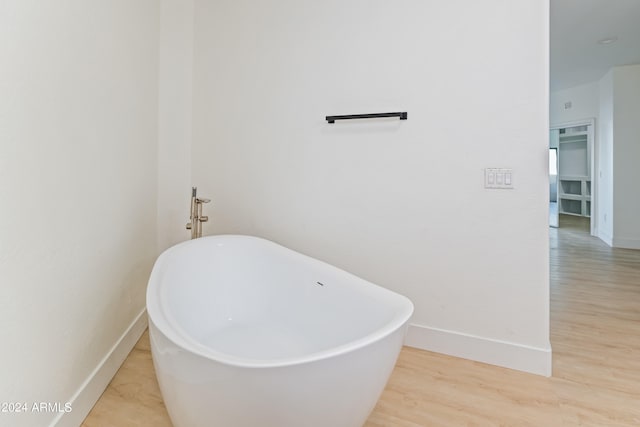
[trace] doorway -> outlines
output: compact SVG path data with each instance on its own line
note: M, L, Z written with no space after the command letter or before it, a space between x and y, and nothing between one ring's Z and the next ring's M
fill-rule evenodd
M593 179L594 161L594 119L588 119L583 121L559 124L551 127L549 143L550 172L549 176L550 194L549 221L551 227L562 227L562 216L570 216L581 217L589 222L590 235L595 235L595 214L597 194Z

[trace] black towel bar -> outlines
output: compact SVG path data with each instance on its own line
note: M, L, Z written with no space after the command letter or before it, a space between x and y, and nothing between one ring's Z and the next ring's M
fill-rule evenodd
M364 119L371 118L378 118L397 117L401 120L407 120L407 112L392 112L388 113L376 113L366 114L344 115L326 116L327 123L335 123L336 120Z

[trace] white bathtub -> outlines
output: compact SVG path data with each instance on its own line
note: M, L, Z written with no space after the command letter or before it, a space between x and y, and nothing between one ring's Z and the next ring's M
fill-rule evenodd
M152 353L157 376L166 406L175 427L361 427L373 409L389 377L401 348L413 305L407 298L363 280L344 271L266 240L247 236L228 235L207 237L183 243L169 249L158 258L151 274L147 295Z

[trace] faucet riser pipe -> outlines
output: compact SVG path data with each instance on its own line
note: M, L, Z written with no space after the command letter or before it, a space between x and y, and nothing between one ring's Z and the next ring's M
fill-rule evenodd
M191 239L195 239L202 236L202 223L208 221L208 217L203 215L203 210L202 205L211 201L208 199L202 199L197 197L197 187L192 187L191 199L190 212L190 221L185 227L191 231Z

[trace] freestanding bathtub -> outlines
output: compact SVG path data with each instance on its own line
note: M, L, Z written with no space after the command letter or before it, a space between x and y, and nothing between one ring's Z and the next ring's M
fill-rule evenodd
M363 280L344 271L266 240L248 236L226 235L201 238L176 245L163 253L156 262L151 275L147 292L147 304L152 353L157 376L166 407L175 427L361 427L373 409L389 377L401 348L413 305L407 298Z

